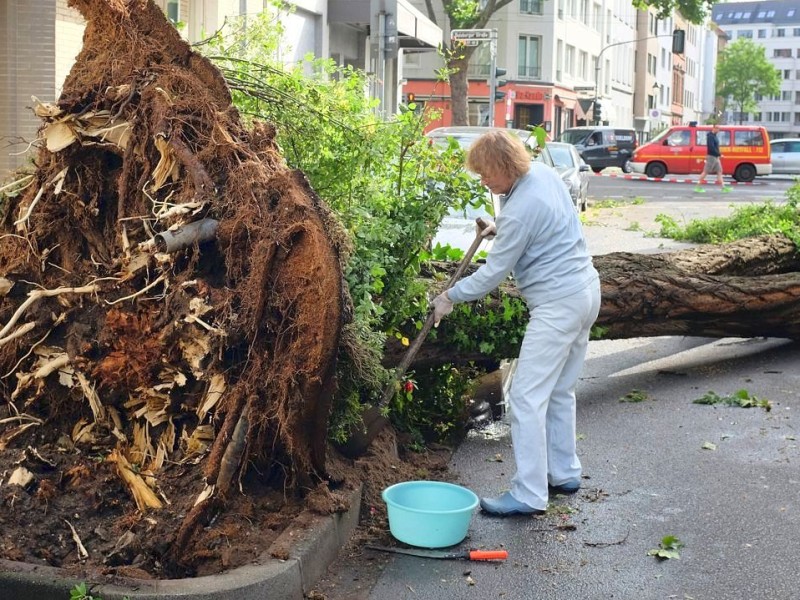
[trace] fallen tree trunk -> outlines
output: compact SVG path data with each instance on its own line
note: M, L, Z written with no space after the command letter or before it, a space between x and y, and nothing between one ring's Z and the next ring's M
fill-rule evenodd
M594 264L601 276L602 302L596 325L603 328L603 339L612 339L672 335L706 337L776 337L800 339L800 256L794 243L783 235L744 239L724 245L706 245L691 249L649 255L620 252L594 257ZM429 339L417 355L414 365L419 366L455 362L491 362L497 359L479 352L459 352L449 343L446 318L436 339ZM501 298L504 294L518 299L519 293L510 282L484 301L481 309L502 312ZM383 363L388 366L396 364L404 354L404 348L393 340L387 348ZM450 263L437 263L434 269L448 273L455 268ZM497 318L498 327L502 327L502 319ZM517 355L511 348L508 357Z

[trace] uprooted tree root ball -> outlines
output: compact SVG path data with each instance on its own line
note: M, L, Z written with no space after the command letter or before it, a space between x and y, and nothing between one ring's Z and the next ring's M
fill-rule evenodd
M84 45L56 103L35 102L34 110L42 118L41 145L25 190L5 204L0 241L0 363L4 400L0 409L0 451L10 469L0 490L3 522L12 522L16 511L47 520L63 502L74 508L74 523L53 522L51 540L13 540L0 533L4 556L23 559L29 552L59 567L85 552L106 552L106 565L125 565L157 577L191 575L212 545L195 544L198 532L211 522L254 519L257 501L243 508L240 491L268 487L282 492L265 496L278 513L285 499L326 485L326 433L333 395L336 358L350 306L341 276L345 235L301 174L287 169L268 124L243 127L223 78L210 62L194 53L151 0L69 0L87 20ZM83 531L79 516L85 511L109 516L108 529ZM233 506L242 511L234 519L227 511Z

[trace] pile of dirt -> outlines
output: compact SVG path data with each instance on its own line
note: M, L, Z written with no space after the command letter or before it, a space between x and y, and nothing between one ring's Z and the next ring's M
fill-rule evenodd
M394 433L387 427L363 457L353 460L339 456L331 449L330 462L339 484L321 485L301 499L266 484L257 472L250 470L226 505L194 536L192 546L184 558L185 569L181 573L169 572L161 560L191 503L200 475L192 466L175 464L165 468L158 485L164 496L173 500L158 511L141 512L132 508L130 495L110 464L97 455L80 452L64 438L61 442L0 453L0 473L8 474L21 464L30 469L37 483L29 487L1 485L0 490L0 558L32 564L61 567L63 575L94 582L124 582L130 579L158 579L215 574L263 559L268 549L275 558L285 558L275 541L288 526L298 526L297 515L308 509L323 514L347 509L347 491L362 483L361 523L352 537L356 547L367 541L389 542L386 508L379 494L386 486L411 479L447 480L451 449L439 446L422 452L397 451Z

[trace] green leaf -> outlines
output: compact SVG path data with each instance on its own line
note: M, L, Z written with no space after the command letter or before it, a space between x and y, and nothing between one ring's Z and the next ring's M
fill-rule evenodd
M647 556L654 556L660 560L673 559L679 559L680 557L679 549L685 545L675 536L665 536L661 541L658 548L652 549L647 552Z

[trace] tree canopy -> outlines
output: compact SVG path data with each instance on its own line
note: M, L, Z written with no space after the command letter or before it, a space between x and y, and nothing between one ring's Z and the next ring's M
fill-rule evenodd
M739 114L740 124L744 114L757 110L756 96L771 96L780 92L780 72L767 60L764 47L746 38L740 38L726 46L721 53L718 65L716 90L719 97L723 98L726 103L733 103Z

